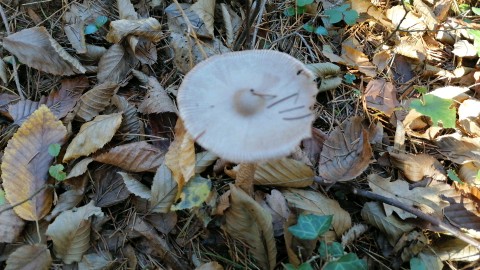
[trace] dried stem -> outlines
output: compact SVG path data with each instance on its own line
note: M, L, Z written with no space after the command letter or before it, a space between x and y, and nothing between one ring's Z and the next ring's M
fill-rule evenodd
M248 195L253 196L253 181L256 168L256 165L253 163L242 163L240 164L239 165L239 169L236 175L235 185L240 188L248 194Z

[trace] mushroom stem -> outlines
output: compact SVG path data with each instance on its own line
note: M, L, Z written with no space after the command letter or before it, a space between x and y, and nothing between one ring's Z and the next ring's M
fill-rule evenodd
M254 163L240 163L239 165L239 169L236 175L235 185L240 188L244 191L251 196L253 196L254 191L253 186L253 181L256 168L256 164Z

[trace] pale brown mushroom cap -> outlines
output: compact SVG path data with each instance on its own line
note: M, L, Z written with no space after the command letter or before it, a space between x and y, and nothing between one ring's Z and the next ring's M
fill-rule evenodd
M314 75L299 61L287 54L269 50L251 50L214 56L196 65L185 77L178 91L177 99L180 115L187 130L200 145L225 159L235 162L254 162L286 156L291 153L301 140L311 136L311 125L314 119L312 109L317 91Z

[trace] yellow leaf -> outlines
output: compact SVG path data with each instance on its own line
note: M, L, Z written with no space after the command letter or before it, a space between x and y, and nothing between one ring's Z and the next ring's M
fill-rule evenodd
M53 194L51 189L44 189L48 179L48 170L53 158L48 152L49 145L56 143L63 144L67 131L61 121L57 120L53 113L44 104L23 123L8 144L6 148L1 167L3 183L7 199L11 205L15 205L31 197L31 199L13 209L22 218L26 220L39 220L45 216L50 210L52 205Z

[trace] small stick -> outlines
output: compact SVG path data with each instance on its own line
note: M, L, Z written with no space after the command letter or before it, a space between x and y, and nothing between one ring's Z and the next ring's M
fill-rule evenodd
M256 26L255 26L253 35L251 45L250 44L251 49L254 49L258 32L259 26L260 25L263 18L263 14L265 9L266 1L267 0L259 0L261 1L260 11L259 11L256 23Z

